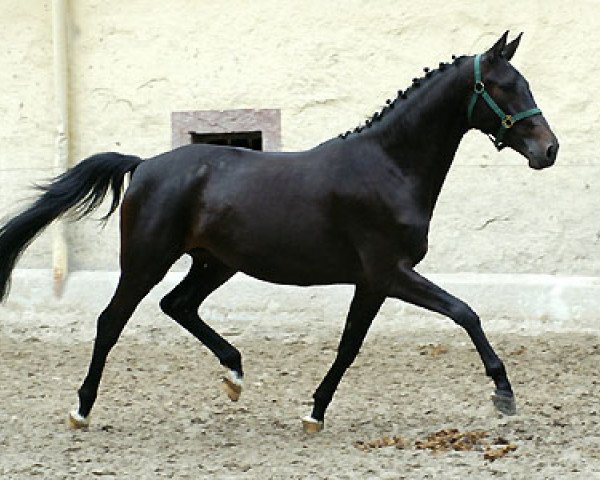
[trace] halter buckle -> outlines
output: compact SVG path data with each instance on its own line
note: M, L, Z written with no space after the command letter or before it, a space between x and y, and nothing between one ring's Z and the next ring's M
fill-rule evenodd
M482 94L485 90L485 86L483 82L481 81L477 81L475 84L474 88L474 92L477 94Z
M515 122L514 121L512 116L508 114L502 119L502 121L501 122L503 127L507 129L508 129L512 128Z

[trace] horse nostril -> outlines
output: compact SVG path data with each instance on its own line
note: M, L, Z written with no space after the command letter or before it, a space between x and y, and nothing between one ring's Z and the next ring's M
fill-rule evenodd
M548 159L554 162L556 158L558 149L558 145L554 144L548 147L546 154Z

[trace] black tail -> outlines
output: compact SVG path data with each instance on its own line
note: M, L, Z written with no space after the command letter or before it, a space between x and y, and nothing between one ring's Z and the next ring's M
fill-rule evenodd
M39 233L54 220L73 209L74 219L80 219L91 212L100 205L107 193L109 186L112 190L113 197L109 212L103 217L104 221L115 211L120 202L124 177L129 172L133 172L142 161L140 158L116 153L103 153L89 157L53 180L49 184L36 187L44 192L29 208L0 227L0 301L4 299L8 293L11 273L19 257L35 237Z

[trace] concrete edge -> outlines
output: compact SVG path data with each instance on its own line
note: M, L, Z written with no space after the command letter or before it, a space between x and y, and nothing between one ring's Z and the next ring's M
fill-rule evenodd
M551 275L459 273L455 274L432 274L427 277L466 302L479 314L487 331L503 331L528 334L567 331L600 333L598 314L600 310L600 277L582 277ZM315 327L326 324L341 326L352 295L353 287L347 285L305 288L273 285L238 274L208 299L202 307L202 315L208 323L267 323L273 325L284 325L289 322L302 322ZM79 271L70 274L62 298L53 297L51 270L17 269L13 275L12 288L7 302L0 307L0 327L43 320L57 327L62 324L82 324L93 332L96 318L111 298L118 280L118 271ZM386 301L375 323L377 329L416 328L434 329L452 327L452 322L440 316L406 304L397 300L390 299ZM159 300L184 277L182 272L171 272L144 300L135 314L151 322L163 316L158 306Z

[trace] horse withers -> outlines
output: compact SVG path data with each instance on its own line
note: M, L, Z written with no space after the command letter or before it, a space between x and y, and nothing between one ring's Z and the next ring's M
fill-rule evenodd
M477 315L468 305L440 288L413 270L427 253L430 222L437 199L460 142L467 130L475 128L490 136L497 148L509 147L526 157L531 167L539 170L555 163L559 143L535 103L526 80L510 63L522 36L507 44L507 31L485 54L459 57L424 73L363 125L306 151L294 153L268 153L238 148L195 144L185 146L143 161L138 157L107 153L90 157L47 184L34 204L0 228L0 297L7 296L9 277L20 254L41 230L58 217L71 213L78 219L97 207L111 187L114 197L107 217L119 206L125 174L133 175L121 204L121 275L114 295L97 320L97 333L88 372L79 390L79 406L68 416L73 427L87 427L107 357L137 305L182 255L189 254L194 261L185 279L160 301L161 309L208 347L228 370L224 380L228 396L236 401L242 390L243 371L240 352L202 320L197 311L207 296L239 271L273 283L297 285L352 284L356 287L334 362L314 394L312 414L303 419L305 431L322 430L325 412L344 373L354 360L374 317L388 296L443 314L465 329L479 353L487 374L494 381L493 405L508 415L516 412L514 395L504 365L486 338Z

